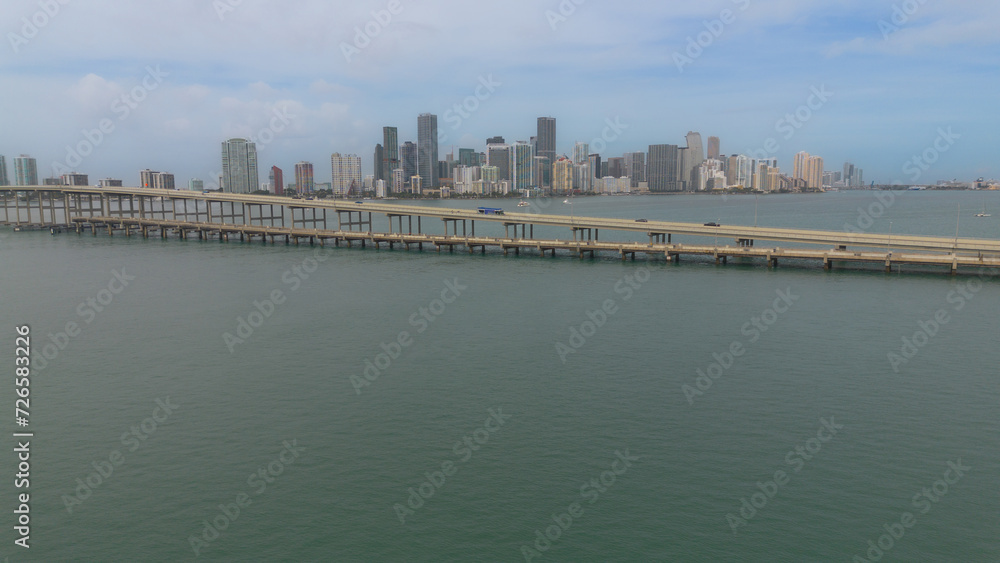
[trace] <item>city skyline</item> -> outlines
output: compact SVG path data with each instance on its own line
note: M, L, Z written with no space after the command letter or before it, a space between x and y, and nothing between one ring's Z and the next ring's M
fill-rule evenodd
M148 20L179 31L186 44L165 48L141 39L151 32L128 13L99 3L65 6L29 39L21 20L40 10L36 2L14 1L3 74L19 87L5 89L2 123L13 135L0 140L0 155L35 155L41 178L73 172L130 179L142 168L173 170L178 178L212 180L220 170L215 148L222 139L241 137L256 141L262 168L289 167L302 160L321 162L335 152L361 155L365 176L373 171L373 150L386 126L398 127L399 143L419 138L414 117L425 112L439 116L440 154L463 148L485 149L483 138L501 135L512 143L538 135L538 115L559 120L556 155L571 154L575 142L592 143L615 123L614 138L600 154L615 157L659 144L679 144L686 130L721 138L722 155L763 151L787 169L797 151L823 155L828 163L858 162L872 181L912 183L1000 176L989 133L998 125L991 98L996 57L989 49L1000 8L973 3L919 4L913 13L897 15L892 2L843 2L835 6L803 6L789 1L737 1L667 7L652 3L612 6L568 2L573 9L519 2L501 9L487 6L473 22L457 3L416 7L404 5L383 25L373 17L388 7L375 1L337 8L337 24L327 31L323 15L332 13L326 4L306 1L295 7L242 4L226 11L194 0L150 7ZM236 54L225 48L227 37L258 21L286 22L305 17L303 32ZM100 23L124 31L87 50L70 48ZM911 164L943 136L956 140L925 169ZM447 47L472 38L508 48L466 54ZM382 29L366 39L357 34L369 25Z

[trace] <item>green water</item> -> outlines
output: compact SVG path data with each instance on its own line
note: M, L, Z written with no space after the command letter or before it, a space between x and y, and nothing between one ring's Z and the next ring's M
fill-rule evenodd
M531 561L851 561L892 530L903 533L883 552L882 561L996 561L1000 552L997 313L1000 301L997 281L978 276L823 269L812 263L769 270L761 264L598 260L297 247L44 233L12 233L0 240L0 331L7 335L0 362L13 375L14 326L30 324L36 361L31 390L31 550L15 547L12 509L6 509L3 555L14 561L525 561L524 548L538 551ZM902 193L868 230L953 236L957 220L960 236L1000 237L998 218L973 219L983 204L1000 210L1000 193ZM754 198L577 198L573 214L753 224ZM841 229L876 199L870 192L759 198L758 224ZM3 507L14 505L15 454L7 453ZM942 310L948 319L930 337L914 335ZM102 469L114 468L96 487L77 487ZM13 433L14 385L3 387ZM240 343L239 317L259 325ZM570 205L554 199L544 211L568 213ZM945 471L957 460L972 467L960 476ZM366 361L388 366L365 379ZM922 343L903 358L903 337ZM79 324L79 334L60 340L69 322ZM740 499L761 505L750 515ZM205 532L206 520L226 528ZM897 526L906 511L916 519Z

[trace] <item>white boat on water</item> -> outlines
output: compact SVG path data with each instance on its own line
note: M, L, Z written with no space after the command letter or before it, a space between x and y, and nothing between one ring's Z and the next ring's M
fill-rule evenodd
M987 213L986 207L984 201L983 207L983 211L981 213L977 213L974 217L991 217L991 214Z
M522 200L517 204L517 207L526 207L530 205L529 202Z

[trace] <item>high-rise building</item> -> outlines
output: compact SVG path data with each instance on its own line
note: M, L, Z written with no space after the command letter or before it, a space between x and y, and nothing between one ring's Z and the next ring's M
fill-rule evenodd
M646 182L646 163L645 159L646 155L644 152L632 152L624 154L625 164L625 175L631 179L631 187L636 188L640 182Z
M99 186L103 188L112 187L123 187L123 181L119 179L106 178L99 181Z
M822 188L823 184L822 178L824 170L824 162L822 158L818 156L810 156L807 162L805 180L806 178L807 187L813 189L818 189Z
M677 145L660 144L648 146L647 180L650 192L658 193L676 191L681 191L682 186L679 182L680 176L679 149ZM609 175L614 176L613 172Z
M801 151L794 156L793 169L793 179L806 179L808 159L810 158L809 152Z
M335 195L355 195L361 193L362 185L361 158L356 155L342 155L338 152L331 155L332 181L332 190Z
M586 164L589 156L589 143L576 142L574 146L573 157L573 164Z
M171 190L175 188L175 178L173 174L164 172L157 172L153 174L153 187L157 189L167 189Z
M251 193L259 189L259 178L257 164L257 155L255 143L246 139L234 138L222 143L222 147L223 191L229 193Z
M591 172L589 164L585 162L582 164L574 164L572 173L573 177L572 183L574 188L584 192L588 192L593 191L593 173Z
M590 167L590 171L595 180L602 178L601 174L602 166L602 160L600 154L594 154L588 155L588 166Z
M687 182L687 191L693 191L699 183L697 176L701 163L705 160L704 153L704 147L700 133L691 131L686 135L687 146L687 150L684 155L684 168L682 171L681 181Z
M88 176L89 175L76 173L68 173L61 176L62 185L71 186L90 186Z
M394 127L382 127L382 179L388 183L392 178L392 171L399 168L399 131Z
M480 165L478 157L474 149L464 148L459 148L459 154L458 165L471 167Z
M843 170L843 174L841 179L845 186L852 188L859 188L864 186L863 178L863 170L855 167L855 165L849 162L845 162Z
M283 170L276 166L272 166L269 176L269 181L273 188L275 195L283 195L284 191Z
M151 188L155 187L155 176L159 172L148 169L140 170L140 180L139 187L144 188Z
M498 169L499 181L512 180L513 168L512 170L513 154L511 146L506 144L494 144L487 145L487 165L494 166Z
M402 145L401 152L401 166L403 170L403 174L404 182L408 184L411 178L417 174L417 158L418 156L417 145L412 142L408 141Z
M10 186L6 162L4 155L0 155L0 186Z
M204 191L204 182L199 179L193 178L189 180L188 187L189 191L200 192Z
M403 168L398 168L393 170L392 177L392 181L391 186L387 189L391 190L390 193L402 193L405 188L404 172Z
M502 136L495 136L487 139L486 143L487 145L494 144L507 144Z
M720 160L721 153L720 152L720 141L719 137L715 136L709 136L707 144L707 158L709 159Z
M513 184L512 189L516 191L521 192L537 186L534 177L534 152L530 143L522 141L517 141L513 147L513 169L514 173L512 178Z
M15 172L15 186L30 186L39 185L37 170L37 164L36 159L24 154L14 158Z
M559 192L569 192L573 186L573 162L569 159L565 157L560 157L553 165L553 190Z
M726 160L726 175L727 187L737 186L737 178L739 171L739 162L738 155L731 155Z
M421 189L431 189L439 186L438 169L438 134L437 115L428 113L418 115L418 157L417 162L418 170L417 174L421 177Z
M750 157L741 154L736 156L735 169L735 182L731 185L745 188L751 188L753 181L753 161Z
M375 180L384 179L384 176L387 172L386 167L387 163L384 160L384 149L382 144L377 144L375 148L373 163L374 175Z
M539 117L537 120L537 139L536 156L547 157L553 163L556 159L556 119L551 117Z
M538 188L547 188L551 187L552 179L552 164L548 157L540 156L535 156L534 160L535 164L535 183Z
M628 176L625 170L625 161L623 157L613 157L608 159L608 173L605 175L617 178Z
M314 167L312 163L304 161L295 164L295 173L296 187L298 194L315 192Z

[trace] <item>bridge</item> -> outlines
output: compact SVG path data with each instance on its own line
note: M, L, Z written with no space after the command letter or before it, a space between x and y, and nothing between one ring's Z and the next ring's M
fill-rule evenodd
M172 233L183 239L193 237L269 241L351 244L424 249L424 245L453 252L457 247L485 253L488 246L508 252L535 251L542 255L565 251L581 257L613 252L625 259L641 254L679 261L682 255L711 256L720 264L734 257L764 259L769 266L777 266L779 259L817 260L830 269L835 262L883 264L888 272L894 264L946 267L952 274L963 268L1000 268L1000 240L721 225L510 212L501 215L483 214L473 210L337 200L311 200L275 196L135 188L100 188L76 186L0 186L3 214L0 222L18 229L49 228L54 232L68 229L82 232L149 236L158 232L163 238ZM643 233L649 242L600 240L600 231ZM733 240L733 244L674 244L673 235ZM572 239L535 238L534 226L565 228ZM476 222L503 227L505 236L476 236ZM425 232L424 219L438 219L443 226L443 234ZM756 244L761 241L810 246L791 249L769 243L764 249ZM376 215L387 221L385 231L374 228Z

